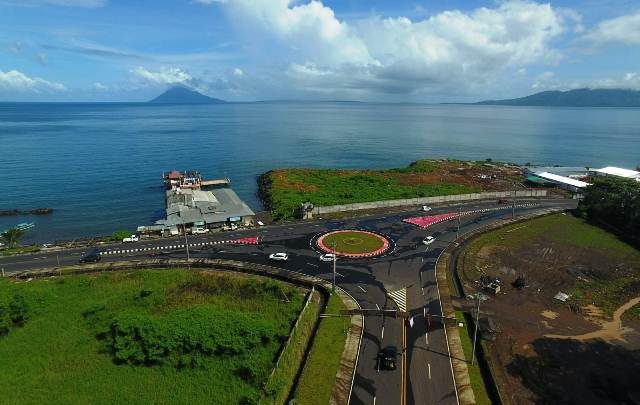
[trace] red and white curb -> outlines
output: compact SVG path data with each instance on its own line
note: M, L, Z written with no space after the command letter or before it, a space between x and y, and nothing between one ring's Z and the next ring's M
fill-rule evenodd
M454 212L442 214L425 216L406 218L401 221L415 225L423 229L436 224L463 216L494 211L509 209L513 208L511 205L507 206L474 210L461 212ZM514 207L518 208L534 207L540 204L537 203L525 203L523 204L519 204Z
M119 254L130 253L144 252L148 251L149 252L161 250L169 250L182 249L187 246L184 244L177 244L173 245L149 247L127 249L109 250L100 252L101 255ZM258 237L249 237L245 238L219 241L214 241L195 243L189 243L188 247L199 247L223 244L233 244L256 245L259 243Z

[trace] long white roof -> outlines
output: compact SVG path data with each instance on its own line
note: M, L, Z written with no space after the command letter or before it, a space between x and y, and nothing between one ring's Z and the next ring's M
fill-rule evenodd
M621 177L630 178L640 178L640 172L633 170L615 167L609 166L599 169L595 169L595 171L601 173L609 175L613 175Z
M573 186L580 188L585 188L591 184L586 182L585 182L568 177L562 176L555 174L547 172L541 172L539 173L535 173L535 176L561 183L567 184Z

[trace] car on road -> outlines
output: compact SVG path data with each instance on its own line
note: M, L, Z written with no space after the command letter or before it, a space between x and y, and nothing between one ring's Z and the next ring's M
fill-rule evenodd
M269 255L269 259L271 260L280 261L287 261L288 259L288 254L283 252L278 252L280 253L274 253Z
M330 262L334 261L335 258L336 260L336 256L332 253L327 253L320 255L319 260L325 262Z
M432 208L426 205L423 205L422 207L422 211L427 212L432 210Z
M89 251L82 256L79 261L81 263L96 263L100 261L101 259L101 255L99 251L94 249Z
M134 234L129 237L125 238L122 239L122 243L129 243L138 242L140 237Z
M510 203L508 199L504 198L500 198L502 199L499 199L497 203L500 204L508 204Z
M427 236L422 242L424 245L428 245L434 242L435 241L435 237L431 236Z
M394 346L387 346L379 350L378 355L378 365L379 369L386 370L395 370L396 368L397 348Z

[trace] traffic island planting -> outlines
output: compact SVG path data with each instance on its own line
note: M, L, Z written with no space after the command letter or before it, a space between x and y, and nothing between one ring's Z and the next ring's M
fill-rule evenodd
M326 233L317 237L316 244L320 250L326 253L334 253L339 256L354 258L369 257L377 256L386 252L389 248L390 244L388 239L374 232L358 230L340 230Z
M0 358L12 360L0 362L0 390L3 394L3 403L209 403L254 404L278 393L272 388L267 394L264 389L279 353L303 306L306 290L281 281L250 275L166 269L111 272L40 279L28 281L0 280L0 318L7 327L0 339Z

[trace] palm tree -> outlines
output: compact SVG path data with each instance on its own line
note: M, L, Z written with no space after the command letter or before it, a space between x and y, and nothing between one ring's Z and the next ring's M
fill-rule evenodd
M9 248L15 248L22 236L24 235L25 231L14 227L7 230L3 232L0 236L6 243Z

